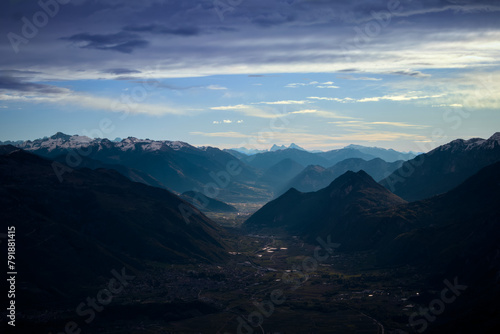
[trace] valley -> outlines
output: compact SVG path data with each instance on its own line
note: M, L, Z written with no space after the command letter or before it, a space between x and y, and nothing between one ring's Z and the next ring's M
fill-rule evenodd
M408 317L418 306L418 297L426 288L421 283L426 277L418 274L416 268L378 268L373 266L373 254L368 252L340 253L322 250L315 259L316 245L305 244L297 238L239 235L225 241L232 246L231 257L227 263L212 265L166 265L151 263L146 274L138 274L126 289L89 324L82 327L85 332L114 333L227 333L334 333L381 333L397 330L408 330ZM84 323L84 318L79 318L71 307L52 312L45 312L46 306L40 305L40 310L33 310L20 319L45 332L55 331L76 318Z
M27 333L245 333L469 333L476 330L492 334L499 326L500 235L498 227L500 216L500 138L497 133L488 139L455 141L402 163L387 149L381 153L393 155L395 161L388 163L377 157L369 160L351 157L325 168L292 161L293 156L316 161L353 153L354 147L327 155L286 148L265 152L254 163L216 148L197 148L181 142L158 142L129 138L116 144L97 138L90 144L95 155L70 168L60 181L54 167L65 168L65 153L82 147L81 138L60 134L32 143L0 146L0 210L3 222L16 227L16 265L23 270L16 283L18 328ZM430 177L434 184L425 191L446 190L420 200L405 199L414 184ZM282 194L279 190L293 180L312 188L304 192L292 187ZM400 182L402 169L412 165L415 171ZM391 191L387 180L397 180L400 197ZM158 180L164 165L171 176ZM363 147L361 153L382 151ZM267 170L254 164L269 164ZM8 326L3 319L0 326Z

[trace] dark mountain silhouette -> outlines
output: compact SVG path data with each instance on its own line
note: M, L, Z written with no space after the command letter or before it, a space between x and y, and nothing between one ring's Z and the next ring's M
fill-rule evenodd
M324 168L320 166L308 166L300 173L288 182L282 190L281 194L292 187L303 192L307 192L316 191L325 187L338 177L348 171L356 171L363 170L372 177L375 181L379 181L391 173L402 165L403 161L398 161L390 163L386 162L379 158L376 158L368 161L358 158L351 158L339 162L333 166L328 168Z
M391 262L420 263L429 266L434 265L439 267L446 263L450 263L455 256L469 257L485 248L491 247L496 248L500 241L500 161L484 168L457 187L446 193L428 199L410 203L400 209L395 215L391 212L385 212L380 214L405 221L400 235L385 247L386 251L380 259Z
M495 162L500 160L500 133L496 133L487 140L478 138L467 140L458 139L437 148L425 154L420 155L413 159L404 163L402 166L380 182L384 186L399 196L409 201L413 201L426 198L449 191L476 173L482 168Z
M399 230L399 234L391 240L379 245L378 262L382 265L408 265L417 266L421 272L430 273L433 279L429 283L429 287L441 290L445 287L443 283L444 278L450 281L456 280L467 288L453 304L447 306L446 312L440 317L439 322L430 324L429 333L469 333L477 331L485 333L495 333L500 326L500 305L498 301L500 297L500 196L500 161L484 168L457 187L447 193L399 207L397 212L385 212L380 215L382 222ZM415 300L427 304L436 296L430 295L427 299L422 298Z
M209 197L200 192L189 191L182 194L181 197L182 198L203 212L237 212L238 210L234 207L228 204L218 200Z
M14 146L9 144L7 145L0 145L0 155L4 155L16 151L20 149Z
M250 230L273 229L281 229L293 234L299 235L312 240L319 236L331 235L333 241L343 244L349 248L355 247L364 248L371 246L371 242L368 237L370 232L362 229L363 220L373 211L382 208L392 207L406 202L390 192L376 182L364 171L354 172L349 171L333 181L329 186L316 192L302 193L293 188L278 198L270 202L260 209L245 222L244 226Z
M18 267L24 268L18 284L26 290L23 296L31 295L37 298L50 298L74 296L85 287L91 288L113 269L118 271L125 266L129 270L141 269L149 261L165 263L216 262L226 258L226 248L219 235L221 230L198 210L169 191L130 181L114 170L98 169L75 169L65 175L64 182L59 182L53 168L54 162L21 150L0 155L0 207L2 226L15 226L17 243L24 246L17 249ZM9 147L1 147L0 152L10 151Z
M150 175L140 170L129 168L125 166L117 164L107 164L95 159L91 158L80 156L81 162L75 167L79 169L84 168L94 169L93 170L102 168L115 170L132 181L137 182L143 183L147 185L167 189L167 187ZM54 158L54 160L66 165L67 154L64 154Z

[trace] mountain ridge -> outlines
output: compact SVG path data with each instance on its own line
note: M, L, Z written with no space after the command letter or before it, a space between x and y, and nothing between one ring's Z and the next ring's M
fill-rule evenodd
M390 175L379 182L385 187L408 201L413 201L431 197L449 191L486 166L500 160L500 133L498 132L487 139L475 138L467 140L457 139L438 147L411 160L407 161Z

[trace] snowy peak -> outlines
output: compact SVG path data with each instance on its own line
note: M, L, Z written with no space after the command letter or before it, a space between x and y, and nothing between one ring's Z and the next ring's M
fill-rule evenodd
M108 148L115 147L123 151L139 149L139 150L148 151L165 150L169 148L175 150L180 150L186 148L193 148L192 146L184 142L178 141L159 141L147 139L140 139L133 137L129 137L120 141L111 141L105 138L103 139L93 139L86 136L74 135L69 135L59 132L49 138L37 139L33 141L26 141L17 145L20 148L27 150L34 150L43 149L49 152L54 150L77 149L81 147L97 146L99 150L103 148Z
M306 150L299 146L294 143L291 143L289 147L287 148L292 149L296 149L304 151L306 151Z
M286 149L286 146L283 145L279 146L275 144L274 144L269 151L273 152L274 151L282 150Z
M497 132L493 134L488 140L489 141L495 141L500 142L500 132Z
M72 137L69 135L67 135L61 132L57 132L56 134L50 137L50 139L57 140L59 139L64 140L68 140Z
M56 149L70 149L84 147L91 145L95 140L85 136L81 136L77 135L72 136L59 132L54 135L48 138L38 139L31 141L26 141L16 146L29 151L30 150L44 149L50 152Z
M294 143L292 143L287 147L284 145L279 146L275 144L273 145L269 151L273 152L274 151L289 149L296 149L304 151L306 151L306 150Z
M459 139L451 141L451 142L441 146L435 149L437 151L449 151L453 152L460 151L467 151L479 149L489 150L494 148L500 146L500 132L497 132L487 139L479 138L472 138L468 140Z
M115 146L123 151L139 149L145 151L151 151L166 150L169 148L175 150L180 150L186 148L194 148L194 147L184 142L178 141L160 141L148 139L140 139L133 137L129 137L120 141L122 142L115 143Z

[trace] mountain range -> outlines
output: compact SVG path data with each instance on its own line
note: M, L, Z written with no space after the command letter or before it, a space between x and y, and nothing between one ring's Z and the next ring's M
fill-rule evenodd
M279 147L275 150L248 155L232 150L225 150L251 166L262 169L266 169L284 159L291 159L304 166L313 165L318 165L326 168L330 167L343 160L353 158L358 158L366 160L371 160L376 158L380 158L388 162L394 162L400 160L406 160L414 158L417 155L413 153L404 153L380 148L351 145L341 149L332 150L324 152L310 152L300 148L294 148L291 144L289 148Z
M422 154L406 162L398 169L381 181L381 184L399 196L409 201L419 200L449 191L486 166L500 160L500 133L498 132L487 139L475 138L467 140L459 139L438 147L428 153Z
M301 258L302 241L314 245L320 239L340 245L341 261L359 255L370 261L371 281L382 272L393 280L386 284L403 285L400 274L411 268L417 276L426 277L426 290L407 298L401 306L413 303L429 305L443 288L444 279L461 281L469 288L428 328L429 333L495 332L500 314L500 181L500 132L487 139L456 140L406 161L400 160L389 162L399 152L352 146L330 152L314 153L294 148L287 148L251 155L208 147L195 147L183 142L149 140L130 137L116 142L58 133L50 138L0 146L0 210L3 223L16 226L17 262L23 273L18 278L20 301L26 305L43 305L47 301L78 300L96 291L109 275L110 269L125 270L129 273L151 273L150 269L179 265L193 281L206 274L192 271L211 265L212 273L232 275L248 265L249 277L265 278L278 285L274 271L255 265L254 253L241 253L260 243L257 253L265 251L269 257L258 261L266 266ZM273 194L280 196L268 202L248 218L239 229L231 220L239 222L236 208L225 203L221 199L261 203L270 199ZM359 271L360 279L340 278L337 287L348 291L371 283ZM326 289L333 276L332 270L321 284L303 285L308 292ZM230 228L223 228L202 213L220 213L229 223ZM252 285L234 284L235 295L259 282L252 281ZM280 246L286 242L295 247L289 255ZM224 288L229 280L210 291L213 297ZM237 262L238 270L232 269L234 255L248 262ZM374 157L371 153L386 154L385 159ZM270 244L280 247L274 256Z
M271 229L281 229L309 240L314 241L316 237L332 235L335 242L340 242L346 247L352 248L359 247L363 248L368 247L367 237L372 233L363 229L364 222L373 211L396 206L406 202L376 182L364 171L355 172L349 171L332 181L327 187L315 192L304 193L292 188L281 196L267 204L255 213L243 225L250 230Z
M177 141L157 141L130 137L118 142L113 142L106 139L92 139L82 136L71 136L62 133L58 133L48 138L25 142L16 146L25 150L47 158L63 161L72 168L79 168L83 166L99 166L96 161L106 168L116 165L124 166L116 170L129 178L131 171L140 174L141 179L134 179L153 186L162 186L180 194L187 191L205 191L207 187L221 199L232 200L243 197L247 200L253 197L260 202L268 197L263 189L254 183L257 178L256 171L231 155L216 148L210 147L203 147L197 148L186 143ZM89 159L94 162L89 165Z
M318 236L332 244L340 245L339 251L361 251L376 255L376 265L380 268L401 268L407 266L418 268L417 274L430 275L427 285L430 290L442 290L443 282L451 282L467 290L450 306L446 305L446 313L440 316L439 321L430 324L429 333L468 333L476 331L494 333L498 328L500 288L500 175L500 161L483 168L456 187L446 193L410 203L389 192L364 172L346 172L325 188L313 193L302 193L292 188L286 193L267 204L248 219L243 226L249 231L266 234L286 233L313 242ZM431 292L412 297L408 302L430 305L438 299ZM487 144L496 147L491 140Z
M186 192L202 193L207 197L226 202L265 202L282 192L288 182L300 172L303 166L318 165L327 168L347 158L355 157L373 159L373 154L385 155L388 159L394 156L403 154L396 151L358 146L326 152L315 153L307 151L293 143L287 147L275 145L270 151L249 155L232 150L222 150L212 147L195 147L182 141L160 141L130 137L111 141L107 139L93 139L83 136L63 134L59 132L52 136L32 141L16 142L14 146L43 157L53 159L72 168L88 168L92 169L103 168L115 170L131 180L153 186L167 189L179 195ZM234 169L232 174L228 174L228 169Z
M24 287L23 296L30 296L38 300L42 298L60 298L78 295L80 289L96 283L113 268L119 271L123 266L132 271L141 269L148 262L182 263L223 261L227 255L227 248L221 238L223 232L218 226L190 204L169 191L131 181L114 170L81 168L67 173L63 182L59 181L53 169L54 161L34 155L12 146L0 146L0 209L2 221L16 227L16 242L22 246L17 249L18 266L23 269L22 281L18 283Z

